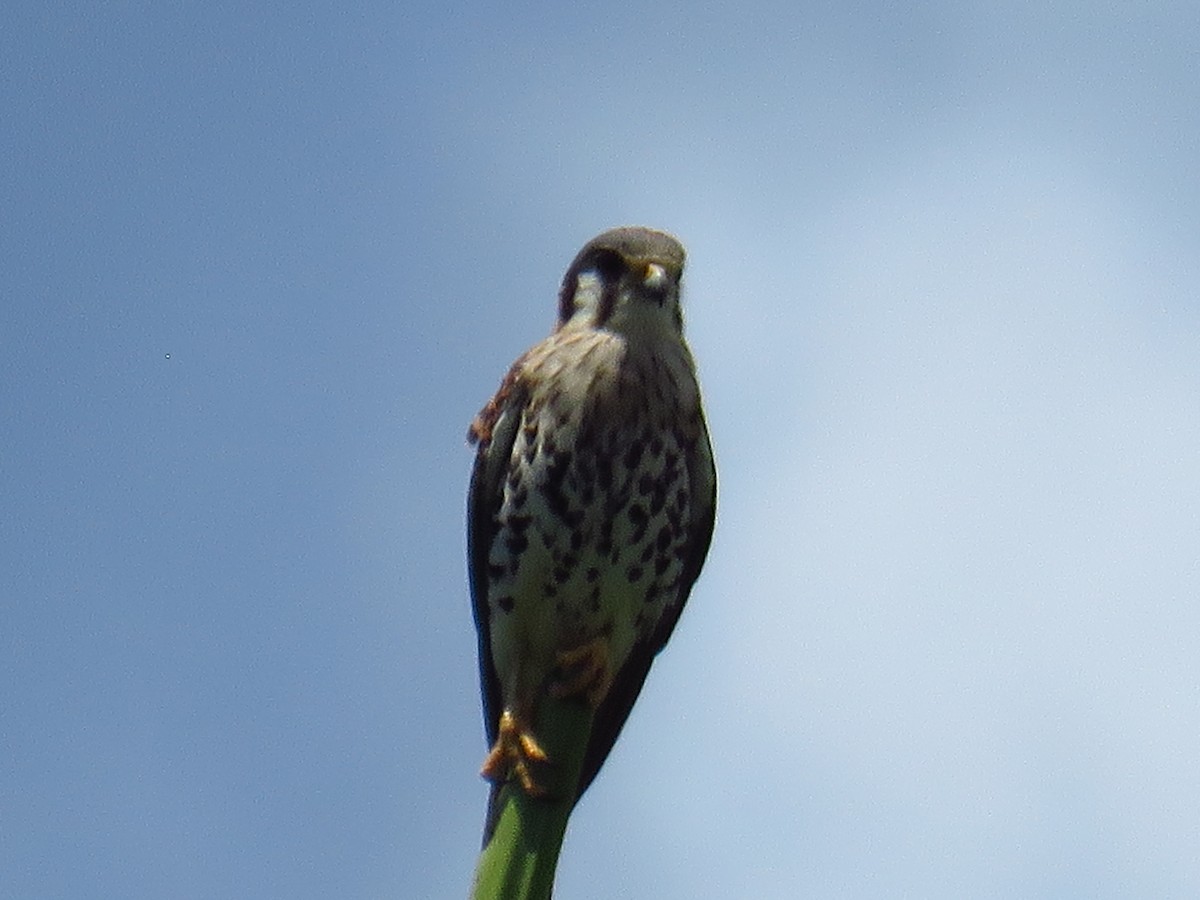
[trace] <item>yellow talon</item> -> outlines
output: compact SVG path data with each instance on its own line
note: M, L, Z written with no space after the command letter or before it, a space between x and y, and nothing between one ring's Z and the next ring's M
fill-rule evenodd
M500 718L497 739L484 761L481 771L482 777L493 782L502 783L515 776L528 796L536 797L543 796L547 791L536 782L531 764L546 764L549 758L528 728L523 726L513 713L506 708Z

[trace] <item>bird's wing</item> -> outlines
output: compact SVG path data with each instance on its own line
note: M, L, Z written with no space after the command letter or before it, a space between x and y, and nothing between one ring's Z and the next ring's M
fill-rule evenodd
M488 560L496 529L496 518L502 502L511 454L525 403L526 393L517 376L518 366L514 365L496 394L471 425L468 438L478 445L468 496L468 548L470 588L478 641L478 654L485 729L489 746L496 741L502 705L501 691L491 651L488 593Z
M717 484L713 453L707 429L701 417L700 431L688 456L689 490L693 502L684 562L677 597L664 611L654 634L633 648L627 661L616 675L608 693L596 711L580 777L577 798L587 789L608 756L641 690L656 654L665 646L680 616L705 560L714 530Z

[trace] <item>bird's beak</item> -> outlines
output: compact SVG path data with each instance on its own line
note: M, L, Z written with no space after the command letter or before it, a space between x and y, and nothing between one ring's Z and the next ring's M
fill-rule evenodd
M668 276L664 267L657 263L649 263L646 267L643 282L644 286L648 289L655 291L661 291L665 290L668 284Z

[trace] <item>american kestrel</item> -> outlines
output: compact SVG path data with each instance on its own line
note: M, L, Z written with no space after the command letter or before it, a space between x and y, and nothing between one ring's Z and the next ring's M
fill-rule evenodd
M715 522L716 472L692 356L683 336L680 296L685 250L673 236L647 228L627 227L606 231L587 243L576 256L562 281L557 325L550 336L519 357L468 431L477 451L470 487L468 523L470 582L477 630L485 725L490 748L481 773L493 782L492 813L501 784L514 778L530 796L542 793L537 772L549 764L534 728L536 710L543 696L578 697L595 709L575 800L590 784L609 753L639 693L654 658L668 640L704 562Z

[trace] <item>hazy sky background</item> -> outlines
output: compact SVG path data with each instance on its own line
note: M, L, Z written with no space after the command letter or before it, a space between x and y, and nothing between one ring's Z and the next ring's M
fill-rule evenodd
M1200 896L1200 6L1193 3L474 4L60 3L15 3L0 32L0 898L455 898L467 895L487 793L476 772L485 752L464 562L465 428L513 358L550 329L560 275L582 242L612 224L643 223L675 231L690 249L686 313L722 474L718 529L707 569L612 758L573 818L559 871L560 898L1138 898Z

